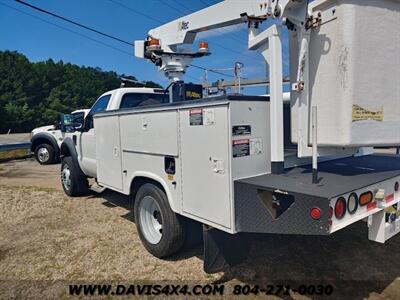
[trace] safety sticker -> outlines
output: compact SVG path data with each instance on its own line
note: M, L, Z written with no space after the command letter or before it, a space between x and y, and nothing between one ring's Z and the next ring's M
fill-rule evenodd
M190 109L189 113L190 119L190 126L198 126L203 125L203 109L199 108L194 108L196 109Z
M250 156L250 140L248 139L244 139L240 140L233 140L232 145L233 143L233 156L234 158L239 157Z
M250 140L250 155L258 155L262 154L262 150L263 146L262 139L260 138L255 138Z
M237 126L233 126L232 129L232 136L236 136L251 135L251 126L249 125L241 125Z
M204 109L203 112L203 121L205 126L211 126L215 124L215 116L214 109Z
M352 121L354 122L361 121L369 120L383 122L384 116L384 110L383 105L379 111L370 111L357 105L353 105L352 117Z

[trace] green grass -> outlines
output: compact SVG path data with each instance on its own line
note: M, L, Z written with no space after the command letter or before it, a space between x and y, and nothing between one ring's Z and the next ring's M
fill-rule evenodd
M39 192L44 192L51 193L56 192L58 191L54 188L37 187L36 187L30 187L31 190Z
M29 151L26 149L17 149L19 150L4 151L0 152L0 160L7 160L21 158L25 157L29 155Z

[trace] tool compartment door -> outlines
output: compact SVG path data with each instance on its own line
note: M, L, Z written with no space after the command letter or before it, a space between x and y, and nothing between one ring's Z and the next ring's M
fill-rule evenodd
M184 213L196 217L204 223L211 225L220 225L215 227L230 229L232 224L231 215L230 176L229 140L228 121L228 105L224 106L185 109L180 111L181 142L183 211Z
M120 131L119 116L108 116L104 117L99 117L94 119L96 137L97 179L100 184L107 187L121 191L123 188L123 184L121 160L121 150Z

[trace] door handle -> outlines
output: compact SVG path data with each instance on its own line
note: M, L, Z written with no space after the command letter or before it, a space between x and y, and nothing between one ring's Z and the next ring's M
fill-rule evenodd
M213 158L212 157L213 171L215 173L220 174L224 174L225 172L224 160Z

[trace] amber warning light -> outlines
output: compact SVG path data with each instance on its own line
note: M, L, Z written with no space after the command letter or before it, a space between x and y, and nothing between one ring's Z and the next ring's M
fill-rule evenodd
M209 47L208 42L203 41L199 43L199 52L206 53L210 52L209 51Z
M161 48L160 45L160 40L152 38L151 37L148 41L148 45L147 50L151 51L158 50Z
M152 37L149 41L149 45L152 46L158 46L160 45L160 41L158 39L154 39Z

